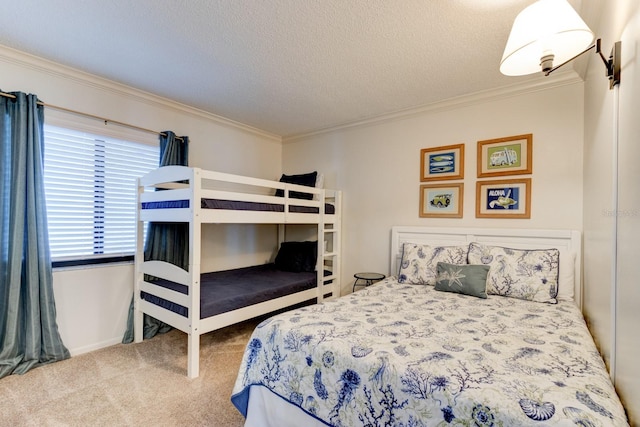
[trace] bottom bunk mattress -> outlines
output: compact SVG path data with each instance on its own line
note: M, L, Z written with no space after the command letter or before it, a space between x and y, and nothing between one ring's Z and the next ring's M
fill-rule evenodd
M435 290L433 286L400 284L392 277L363 290L338 299L276 315L258 325L248 343L231 398L234 405L247 419L247 425L420 426L518 426L539 425L628 426L625 413L579 309L571 300L550 304L492 295L486 299ZM273 405L264 402L265 396L287 410L269 410ZM309 422L291 421L301 414ZM260 407L265 408L264 413L251 412Z
M201 275L200 291L201 295L200 318L202 319L283 296L314 288L318 279L315 272L291 272L279 270L274 264L261 265L223 271L207 273ZM141 298L147 301L184 316L188 318L188 308L145 292L141 292ZM161 279L156 279L149 282L185 294L189 293L187 286Z

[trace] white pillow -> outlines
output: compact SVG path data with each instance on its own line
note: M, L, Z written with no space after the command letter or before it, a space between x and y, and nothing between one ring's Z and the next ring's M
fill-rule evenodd
M318 173L316 177L315 188L324 188L324 174L320 173ZM319 195L315 194L314 195L313 199L315 200L319 200Z
M575 267L576 253L566 249L560 249L559 274L558 286L559 286L557 297L558 301L574 301L575 295L574 296L575 284Z

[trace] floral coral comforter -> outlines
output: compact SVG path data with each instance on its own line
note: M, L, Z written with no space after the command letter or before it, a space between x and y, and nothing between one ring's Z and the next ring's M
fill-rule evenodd
M337 426L514 426L537 425L628 426L622 407L578 308L571 302L548 304L497 296L486 299L437 291L432 286L404 285L390 278L363 290L336 300L287 312L265 320L255 330L247 346L231 400L245 417L249 388L254 385L263 386L327 424Z

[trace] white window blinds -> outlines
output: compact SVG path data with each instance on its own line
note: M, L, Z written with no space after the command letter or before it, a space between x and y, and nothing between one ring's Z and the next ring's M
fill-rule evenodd
M159 147L146 144L115 139L67 129L45 125L45 156L44 175L50 248L53 261L61 261L133 255L135 251L135 223L136 179L158 166Z

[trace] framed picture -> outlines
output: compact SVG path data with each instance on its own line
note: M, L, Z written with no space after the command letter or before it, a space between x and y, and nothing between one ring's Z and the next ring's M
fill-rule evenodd
M528 174L532 174L532 134L526 134L509 137L482 141L478 141L478 166L477 164L478 177L485 177Z
M531 178L524 178L520 179L476 181L476 218L517 218L526 219L530 218L531 188Z
M455 184L425 184L420 186L420 208L419 217L446 218L462 218L463 214L463 183Z
M443 146L432 148L426 148L421 150L421 182L444 180L460 179L464 178L464 144L459 144L455 145Z

